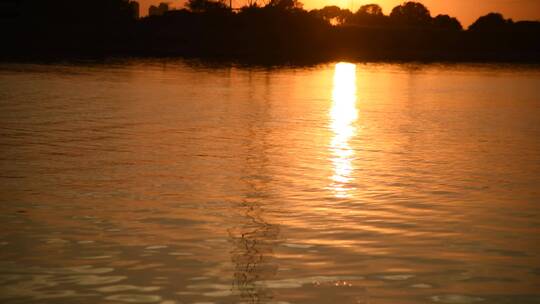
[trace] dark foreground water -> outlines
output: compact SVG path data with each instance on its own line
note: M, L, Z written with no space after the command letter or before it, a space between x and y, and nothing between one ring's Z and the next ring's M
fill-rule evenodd
M0 303L275 303L386 303L540 303L540 68L521 66L331 64L308 68L270 68L216 67L181 61L134 61L105 64L51 65L1 64L0 71Z

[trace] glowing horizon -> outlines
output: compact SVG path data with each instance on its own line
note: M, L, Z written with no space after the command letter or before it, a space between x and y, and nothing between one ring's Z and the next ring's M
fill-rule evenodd
M438 0L425 0L420 2L427 6L433 16L440 14L447 14L458 18L465 28L472 23L479 17L487 14L491 12L500 12L507 18L511 18L515 20L540 20L540 1L534 0L480 0L476 1L464 0L455 0L451 2ZM304 8L308 10L319 8L330 5L336 5L340 7L356 11L360 6L371 3L379 4L383 9L384 13L388 15L394 7L404 2L403 0L303 0L299 0L304 4ZM137 0L141 4L140 11L141 16L146 16L150 5L166 2L170 3L171 7L180 8L184 7L185 0ZM233 0L233 7L240 7L244 5L245 0Z

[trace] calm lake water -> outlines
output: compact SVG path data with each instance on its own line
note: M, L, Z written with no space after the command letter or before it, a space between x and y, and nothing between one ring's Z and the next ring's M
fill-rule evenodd
M527 66L384 64L335 63L306 68L250 68L239 66L215 66L187 61L131 61L124 62L46 65L32 64L0 64L0 303L292 303L540 303L540 68Z

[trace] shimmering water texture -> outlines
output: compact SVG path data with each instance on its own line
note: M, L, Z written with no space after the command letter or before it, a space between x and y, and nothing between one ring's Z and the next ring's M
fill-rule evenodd
M0 303L271 303L275 304L302 303L389 303L487 303L515 304L540 303L540 68L528 66L359 64L337 63L305 68L265 68L205 65L196 61L132 61L102 64L0 64L0 223Z

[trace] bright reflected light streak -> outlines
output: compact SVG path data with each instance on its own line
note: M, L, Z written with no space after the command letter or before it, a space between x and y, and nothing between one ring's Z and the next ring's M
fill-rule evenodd
M330 126L334 133L330 146L334 171L331 188L334 192L336 197L349 197L351 189L350 184L352 179L351 175L353 170L352 161L354 157L354 152L349 145L349 140L357 133L354 124L358 117L358 111L356 107L357 96L356 95L356 65L349 63L337 63L335 67L333 83L332 100L332 107L330 113L330 117L331 121Z

